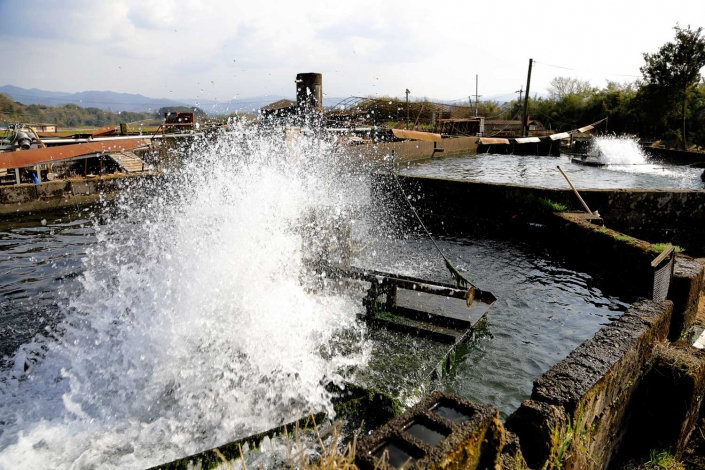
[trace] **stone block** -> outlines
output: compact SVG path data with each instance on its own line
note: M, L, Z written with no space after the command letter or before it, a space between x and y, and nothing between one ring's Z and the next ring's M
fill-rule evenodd
M458 397L438 392L434 392L423 399L416 405L359 441L357 448L356 463L362 470L378 468L381 461L386 460L391 467L413 466L418 469L495 469L500 463L500 454L505 444L505 431L498 417L498 410L492 405L478 405Z

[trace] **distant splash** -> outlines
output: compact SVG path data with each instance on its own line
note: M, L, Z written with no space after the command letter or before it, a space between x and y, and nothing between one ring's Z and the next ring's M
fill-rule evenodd
M326 384L340 380L337 370L366 362L365 348L341 355L329 347L340 331L357 334L364 346L364 329L355 319L362 305L340 296L310 294L301 284L302 239L295 226L312 209L337 215L349 201L364 203L367 196L362 173L350 174L344 156L314 138L286 144L280 136L237 125L214 141L196 142L182 163L159 180L143 180L121 194L115 217L94 228L98 241L85 256L81 292L64 305L66 319L56 329L22 347L11 360L11 368L0 373L0 468L144 468L195 453L320 410L334 415Z
M589 155L599 158L600 161L612 165L642 165L647 163L647 157L639 145L637 138L630 136L603 136L599 137L595 137Z
M635 137L622 135L623 136L607 136L595 137L591 148L589 154L602 162L607 163L607 169L617 171L632 173L655 174L680 178L683 176L671 167L669 168L658 162L651 162L639 143L639 139Z

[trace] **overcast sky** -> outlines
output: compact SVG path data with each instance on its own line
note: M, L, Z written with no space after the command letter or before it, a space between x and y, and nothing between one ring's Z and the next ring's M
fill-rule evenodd
M294 79L297 72L322 72L325 95L331 97L370 95L402 95L408 87L414 96L462 100L475 93L475 74L479 74L480 95L487 96L502 95L508 100L525 83L529 57L536 59L531 91L544 92L551 78L558 75L587 78L595 85L602 85L608 80L634 80L643 62L642 53L654 51L673 36L673 25L705 27L705 0L635 1L618 0L581 2L553 1L346 1L190 0L32 1L0 0L0 84L67 92L94 90L139 93L155 98L206 98L224 100L261 95L294 95Z

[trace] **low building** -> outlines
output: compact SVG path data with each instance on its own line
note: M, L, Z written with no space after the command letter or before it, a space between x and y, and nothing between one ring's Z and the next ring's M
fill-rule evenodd
M58 130L58 126L55 124L49 124L43 123L41 124L27 124L28 127L32 127L33 128L38 132L56 133Z
M522 120L485 120L485 133L500 132L522 132ZM542 131L544 128L541 122L534 120L529 120L529 132L536 131Z

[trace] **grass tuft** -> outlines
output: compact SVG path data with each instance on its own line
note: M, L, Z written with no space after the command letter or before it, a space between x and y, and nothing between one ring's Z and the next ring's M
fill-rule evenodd
M653 243L655 244L651 244L651 251L653 251L657 253L661 253L670 245L667 243ZM685 249L677 245L673 245L674 250L676 253L680 253L685 251Z
M545 209L552 212L564 212L568 210L568 208L566 205L552 201L546 198L542 198L540 201L541 206Z

